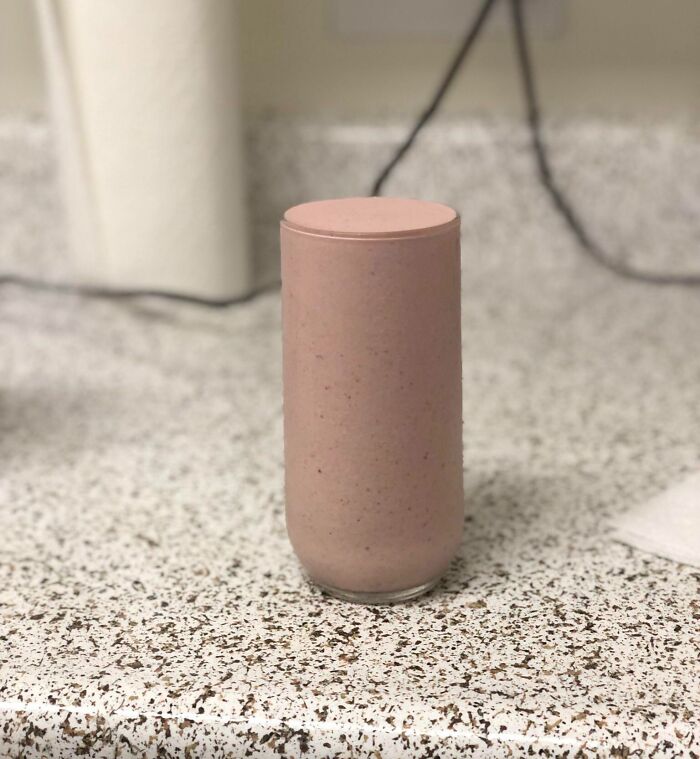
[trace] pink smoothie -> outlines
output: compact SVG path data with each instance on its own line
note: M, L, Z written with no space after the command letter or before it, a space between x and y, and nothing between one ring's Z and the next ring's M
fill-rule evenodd
M311 578L323 586L359 593L387 593L419 587L434 581L446 570L460 543L463 523L459 218L455 211L438 203L388 198L353 198L309 203L288 210L281 224L283 290L286 499L287 528L295 551Z

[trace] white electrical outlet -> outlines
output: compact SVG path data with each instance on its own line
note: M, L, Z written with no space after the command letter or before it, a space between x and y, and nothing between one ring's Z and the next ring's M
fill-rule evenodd
M377 40L406 37L424 37L449 38L460 37L481 5L481 0L331 0L331 21L334 32L343 37L356 40ZM527 21L533 35L558 36L565 28L567 0L526 0ZM506 2L500 2L493 12L493 18L488 22L499 28L508 22Z

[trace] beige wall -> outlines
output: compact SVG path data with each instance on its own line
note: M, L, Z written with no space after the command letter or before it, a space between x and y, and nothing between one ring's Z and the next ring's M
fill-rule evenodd
M376 41L348 40L332 29L328 0L241 0L244 108L254 114L270 110L336 116L362 116L375 113L410 113L419 108L432 88L456 44L456 39L407 38ZM549 113L583 109L604 113L631 111L652 115L669 113L700 114L700 2L696 0L565 0L565 24L556 35L535 34L533 45L544 100ZM0 0L0 110L43 110L43 82L31 0ZM454 112L472 109L495 113L512 112L520 108L507 25L493 23L445 105Z
M37 110L43 108L43 82L39 46L35 24L32 0L0 0L0 112L15 110Z

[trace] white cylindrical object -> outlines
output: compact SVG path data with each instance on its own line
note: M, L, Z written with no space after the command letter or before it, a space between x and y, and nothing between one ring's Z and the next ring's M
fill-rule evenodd
M253 283L245 219L244 171L237 75L237 2L226 0L37 0L69 229L69 239L77 277L86 282L108 286L164 289L214 298L231 297L249 292Z

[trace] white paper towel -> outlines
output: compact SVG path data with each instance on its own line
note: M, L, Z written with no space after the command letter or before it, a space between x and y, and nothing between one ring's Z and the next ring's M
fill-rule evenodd
M700 473L696 473L679 484L674 486L647 502L618 517L613 524L613 538L640 549L678 562L700 567Z
M252 268L248 253L237 75L236 2L224 0L37 0L61 167L70 238L78 276L88 282L116 286L166 289L212 297L233 297L251 290Z

